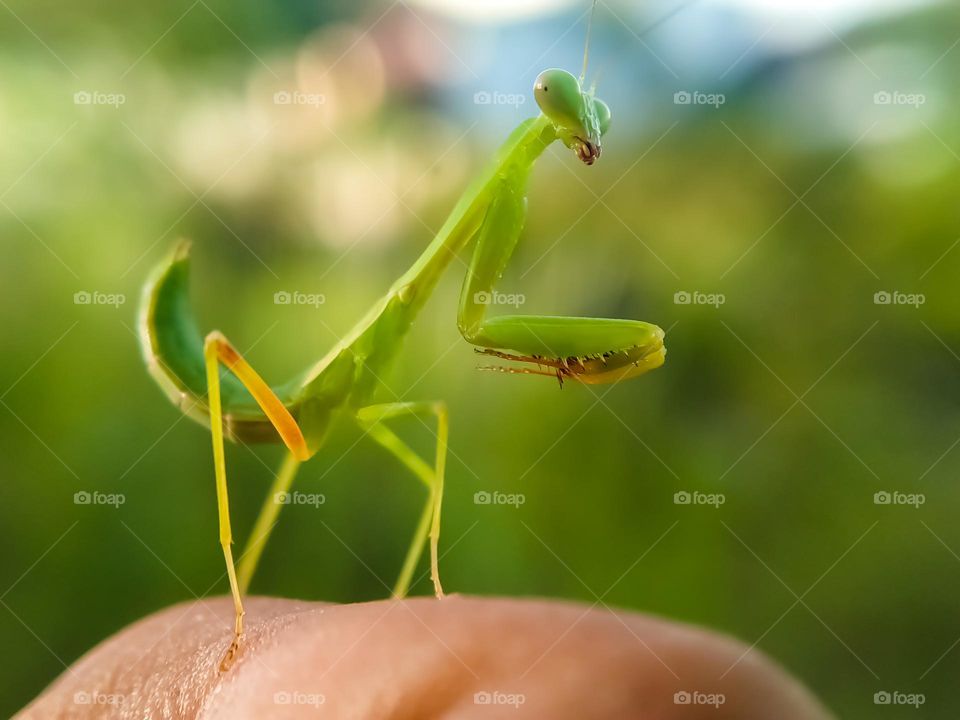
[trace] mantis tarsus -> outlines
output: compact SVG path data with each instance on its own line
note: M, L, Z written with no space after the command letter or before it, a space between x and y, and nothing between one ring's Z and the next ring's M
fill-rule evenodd
M140 317L140 330L145 357L150 372L184 414L211 428L221 543L236 611L234 637L219 666L227 671L239 651L243 632L243 598L280 507L274 497L289 490L299 466L319 451L336 419L351 419L394 456L428 487L429 494L393 592L404 597L429 536L431 576L437 598L443 595L438 568L438 545L448 430L447 412L443 401L373 403L377 382L399 351L404 336L453 258L471 243L475 245L459 301L458 330L479 351L517 364L500 368L508 372L543 375L585 383L612 383L658 368L664 361L663 331L655 325L633 320L517 315L487 318L485 302L515 251L525 218L527 181L534 163L552 142L559 140L589 166L601 155L601 137L610 125L610 109L568 71L550 68L538 75L533 92L542 114L519 124L490 164L471 184L426 250L340 342L318 362L285 385L271 388L218 331L201 336L187 298L189 246L182 242L147 282ZM289 450L259 515L237 569L233 559L224 452L224 435L233 440L283 442ZM388 420L408 414L436 418L436 457L431 465L386 426ZM219 364L232 371L220 379Z

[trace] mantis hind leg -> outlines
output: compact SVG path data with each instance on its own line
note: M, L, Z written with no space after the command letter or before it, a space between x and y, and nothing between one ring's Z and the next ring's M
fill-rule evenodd
M222 548L235 609L234 637L219 666L221 673L228 670L239 652L243 631L244 610L232 552L232 534L230 521L223 432L223 418L220 387L219 364L222 363L244 384L287 445L294 457L303 460L310 456L299 426L276 395L222 334L214 331L204 341L204 356L208 389L208 398L217 494L220 544Z
M373 439L390 452L428 487L429 493L393 592L393 596L402 598L407 594L416 566L428 538L430 542L430 572L435 594L439 599L444 595L439 575L439 559L438 550L440 530L440 522L449 431L447 407L443 402L400 402L363 407L357 413L357 421ZM425 461L392 431L383 424L385 420L405 415L431 415L437 418L436 451L434 463L432 467Z

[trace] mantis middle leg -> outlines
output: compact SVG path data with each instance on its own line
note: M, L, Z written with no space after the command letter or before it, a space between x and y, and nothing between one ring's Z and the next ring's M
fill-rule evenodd
M264 500L237 566L240 595L246 595L265 546L277 521L278 514L283 506L278 499L289 492L302 461L292 452L288 451Z

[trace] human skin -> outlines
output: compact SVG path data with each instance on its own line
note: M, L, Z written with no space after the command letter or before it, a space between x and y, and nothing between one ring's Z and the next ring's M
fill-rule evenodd
M439 600L428 598L339 605L256 597L247 599L247 633L235 666L221 675L216 668L231 638L232 605L227 597L172 606L131 625L87 653L17 717L21 720L60 718L231 718L335 718L347 720L384 720L509 718L515 720L661 720L709 718L713 720L823 720L832 717L802 685L758 651L720 634L650 616L555 601L451 596ZM676 702L675 693L701 693L691 705Z

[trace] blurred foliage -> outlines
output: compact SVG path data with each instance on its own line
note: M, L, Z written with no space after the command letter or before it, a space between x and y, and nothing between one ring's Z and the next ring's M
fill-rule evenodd
M955 279L960 268L960 139L954 80L960 67L956 8L944 5L867 22L789 53L764 44L737 60L764 28L721 23L706 42L683 44L683 14L639 42L635 34L659 13L614 5L620 16L599 15L594 46L615 120L600 163L588 170L559 148L534 170L526 234L500 289L525 294L524 312L640 318L668 329L665 368L622 386L591 388L483 372L453 322L462 267L455 263L402 349L382 399L446 399L453 419L441 565L448 590L482 594L541 595L651 612L715 628L757 645L810 685L842 717L874 717L874 691L925 692L924 718L957 716L960 547L957 435L960 431L960 327ZM416 256L508 128L534 111L532 103L476 105L474 92L526 93L536 71L552 63L579 68L579 31L551 45L578 17L574 11L502 27L467 27L401 4L202 2L190 5L12 3L0 10L0 128L0 285L2 289L0 561L0 715L15 711L93 644L141 616L172 603L227 591L219 550L208 434L170 407L143 370L134 331L136 298L146 273L180 235L195 239L195 299L205 327L223 329L269 378L283 378L321 355ZM420 489L389 456L348 428L302 471L298 490L325 494L325 505L287 507L254 583L254 592L347 602L381 598L395 577L422 501ZM280 456L278 448L232 448L228 452L235 533L243 543ZM279 290L325 294L319 308L274 305ZM925 494L920 508L874 504L878 490ZM480 490L524 494L521 508L475 505ZM718 107L674 104L674 91L724 92ZM723 493L722 507L676 505L675 492ZM79 491L124 494L120 508L74 504ZM73 304L77 291L124 294L121 307ZM924 294L921 307L874 304L879 291ZM721 306L675 304L682 291L723 294ZM77 93L123 93L122 105L76 104ZM883 91L924 94L922 105L875 103ZM431 437L414 421L400 430L427 453ZM274 99L278 92L301 93L287 105Z

